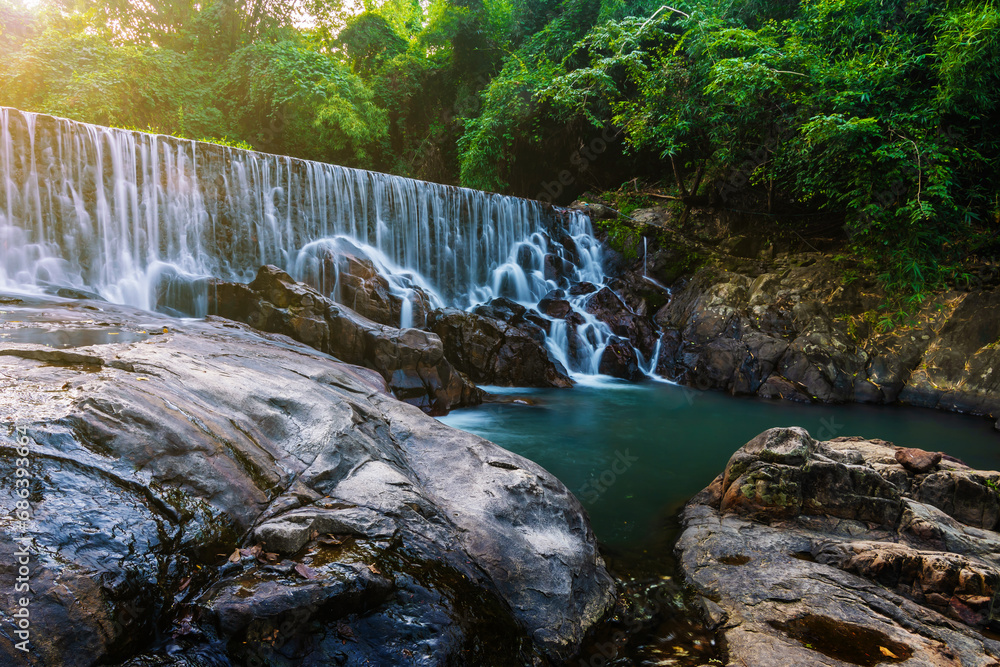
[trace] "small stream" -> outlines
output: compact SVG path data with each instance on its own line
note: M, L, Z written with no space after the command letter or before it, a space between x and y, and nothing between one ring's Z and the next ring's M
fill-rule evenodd
M516 402L495 403L457 411L439 419L449 425L480 435L543 466L568 486L584 504L611 571L625 584L630 613L621 623L613 623L586 648L580 664L649 665L701 665L717 655L711 633L701 625L677 577L672 548L679 531L678 512L686 501L710 483L722 471L733 452L762 431L775 426L802 426L818 439L857 435L950 454L979 469L1000 469L1000 435L989 420L919 408L852 405L807 405L698 391L665 383L629 384L595 377L570 390L486 388Z

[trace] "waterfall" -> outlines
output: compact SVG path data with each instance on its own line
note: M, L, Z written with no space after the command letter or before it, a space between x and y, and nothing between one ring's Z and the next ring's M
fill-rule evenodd
M87 292L112 302L196 317L206 314L209 279L249 282L262 264L272 264L338 298L339 266L328 258L348 255L369 261L403 303L400 326L412 325L413 299L418 290L429 296L432 306L471 307L502 295L531 306L553 289L585 281L600 285L604 279L600 250L587 216L533 201L383 174L157 135L92 125L0 107L0 289L78 296ZM590 355L597 360L608 336L607 327L588 316ZM565 357L554 336L549 347ZM595 363L579 370L596 373Z

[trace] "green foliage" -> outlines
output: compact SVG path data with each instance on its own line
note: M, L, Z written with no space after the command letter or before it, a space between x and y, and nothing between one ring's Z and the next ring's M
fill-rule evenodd
M255 150L254 147L245 141L226 138L213 137L211 138L202 138L197 141L214 144L237 149L250 151Z
M669 6L648 0L210 0L45 0L30 9L22 0L0 0L0 103L92 122L197 137L223 137L220 142L534 197L555 181L566 198L585 187L605 189L627 175L670 184L682 211L708 198L729 208L791 208L798 214L828 213L844 219L853 255L878 274L891 297L880 316L886 326L904 322L937 288L971 282L961 263L967 255L1000 252L1000 95L1000 10L992 0L916 0L876 3L865 0L750 0L736 4L688 0ZM630 233L616 226L611 235L627 249ZM626 214L641 203L623 200L617 206Z
M628 182L623 184L616 190L602 193L601 198L611 203L613 208L622 216L628 218L638 209L653 207L653 202L650 197L639 192L635 182Z
M220 92L231 120L249 142L270 151L292 154L319 160L364 163L372 146L388 134L386 113L374 101L374 93L359 76L350 72L345 65L318 52L292 42L284 41L274 44L258 43L237 52L230 58L227 72L220 87Z
M721 198L766 188L769 207L776 191L795 206L843 215L857 255L880 267L879 274L894 303L886 318L898 323L926 302L928 292L962 276L956 265L985 232L979 225L990 219L997 225L995 179L1000 173L997 95L1000 64L1000 11L991 2L969 1L938 5L927 2L877 4L861 0L807 0L796 6L760 1L741 7L695 3L660 10L644 17L613 18L593 26L555 65L551 84L531 90L532 102L549 116L598 128L610 122L623 131L627 146L638 157L651 153L663 160L662 180L674 181L681 199L694 194L703 174L734 175L717 190ZM502 78L519 83L527 78L513 75L509 65L492 84L479 122L470 123L463 175L470 182L503 183L502 170L516 163L502 146L534 138L492 93ZM492 161L475 157L478 145L494 156ZM502 173L476 181L492 167ZM538 68L538 58L523 69Z
M638 258L638 254L642 241L642 235L629 221L619 218L612 220L602 220L597 223L598 227L605 232L607 244L613 249L620 253L628 260L634 260Z

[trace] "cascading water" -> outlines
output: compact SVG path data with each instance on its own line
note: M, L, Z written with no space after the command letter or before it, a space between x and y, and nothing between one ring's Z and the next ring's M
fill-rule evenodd
M101 127L0 107L0 290L41 291L75 296L87 291L113 302L195 316L206 314L209 279L249 281L262 264L273 264L338 298L338 257L355 256L370 262L403 302L400 325L412 325L412 300L418 291L430 296L431 306L449 305L468 308L501 295L532 306L550 290L583 282L603 283L601 248L592 235L589 218L577 212L555 210L538 202L359 170L137 132ZM577 329L586 343L586 363L574 363L558 322L554 324L549 349L572 370L591 374L610 335L609 327L583 312L584 325Z

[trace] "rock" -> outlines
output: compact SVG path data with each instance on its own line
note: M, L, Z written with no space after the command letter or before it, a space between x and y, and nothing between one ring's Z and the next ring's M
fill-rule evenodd
M909 471L918 474L927 473L940 463L943 455L939 452L928 452L920 449L912 448L901 448L896 451L894 459Z
M486 304L479 305L473 309L473 313L484 317L502 321L519 329L544 346L552 322L542 317L539 313L505 297L499 297Z
M549 253L543 257L543 276L545 280L558 283L562 281L567 281L575 275L576 268L571 262L555 254Z
M792 400L796 402L807 403L813 402L810 396L801 388L783 377L776 375L772 375L764 382L758 390L758 395L763 398Z
M13 521L0 521L0 577L14 582L19 537L30 537L31 660L40 665L87 666L97 664L153 665L404 664L415 654L426 665L489 664L500 654L523 664L561 664L571 658L585 635L614 605L616 593L581 505L561 483L537 465L470 434L452 429L384 393L370 370L347 365L285 336L262 333L228 320L182 321L102 303L101 327L168 333L129 342L56 349L35 344L6 343L0 356L0 473L14 480L15 442L23 434L29 446L32 518L26 530ZM12 328L34 327L39 314L63 331L97 329L86 303L19 305ZM259 286L275 309L296 310L311 290L265 282ZM23 664L7 630L0 640L0 664ZM13 508L13 484L3 493Z
M371 321L348 308L331 301L309 286L294 281L288 274L273 266L264 266L250 285L217 282L210 291L209 312L244 323L262 331L283 334L346 362L371 368L379 373L398 397L429 412L444 413L454 407L480 404L482 393L445 358L443 344L435 334L413 329L398 329Z
M599 320L607 324L616 335L626 339L647 359L651 359L659 336L657 331L647 319L636 314L623 302L621 298L608 288L604 287L589 296L583 306L585 311L593 315Z
M428 319L428 326L442 341L445 355L455 366L477 383L506 386L568 387L573 384L562 365L550 358L542 337L524 329L525 324L514 326L504 321L453 309L444 309L433 312Z
M722 476L690 502L682 514L684 530L676 546L683 572L702 600L710 601L729 663L764 667L792 665L860 665L898 662L931 665L991 665L1000 661L1000 644L991 633L1000 619L993 602L1000 593L1000 534L993 532L998 520L997 494L989 487L1000 479L1000 473L977 471L923 451L941 469L931 474L912 472L896 463L901 450L884 441L844 438L819 443L800 428L768 430L734 453Z
M596 286L589 282L581 282L573 285L569 288L568 293L571 296L581 296L595 292L599 289Z
M434 308L431 297L418 286L411 285L405 301L403 296L392 293L388 280L379 273L371 260L358 258L350 254L334 259L339 265L339 292L335 300L346 305L363 316L380 324L396 327L402 326L404 311L409 310L409 327L422 328L426 323L427 313Z
M879 324L884 297L874 284L844 280L844 269L830 256L810 251L772 260L764 271L748 269L744 262L737 271L708 265L675 284L669 302L655 313L654 320L662 329L680 331L680 343L662 351L657 367L667 370L674 379L700 388L822 402L903 403L1000 418L1000 290L937 293L903 326L887 328ZM634 287L640 279L632 277L628 282Z
M552 319L564 319L572 310L570 303L565 299L566 294L562 289L549 291L537 304L539 311Z
M587 215L593 220L609 220L618 218L618 213L606 205L597 203L591 203L580 201L575 201L567 208L580 211Z
M613 338L606 346L601 356L598 371L601 374L636 382L645 377L639 366L636 354L629 342L620 338Z
M973 292L956 298L952 313L940 329L940 333L927 345L927 350L900 395L900 400L904 403L1000 417L1000 351L997 344L1000 339L1000 291L995 290L987 292Z
M408 320L406 327L422 328L426 322L426 314L435 307L435 298L414 281L413 275L407 272L384 274L366 254L367 250L345 237L339 237L331 241L331 245L317 251L301 277L303 282L326 296L377 323L394 327L402 327L404 319ZM390 284L390 277L396 285Z
M573 311L565 317L566 326L568 361L570 365L570 370L579 372L592 373L597 371L596 367L599 363L599 358L595 364L594 356L600 340L596 325L587 321L580 313Z
M682 342L681 332L675 329L668 329L661 334L660 343L660 351L656 367L656 373L661 376L671 380L676 380L679 372L683 369L677 361L678 354L681 348Z

